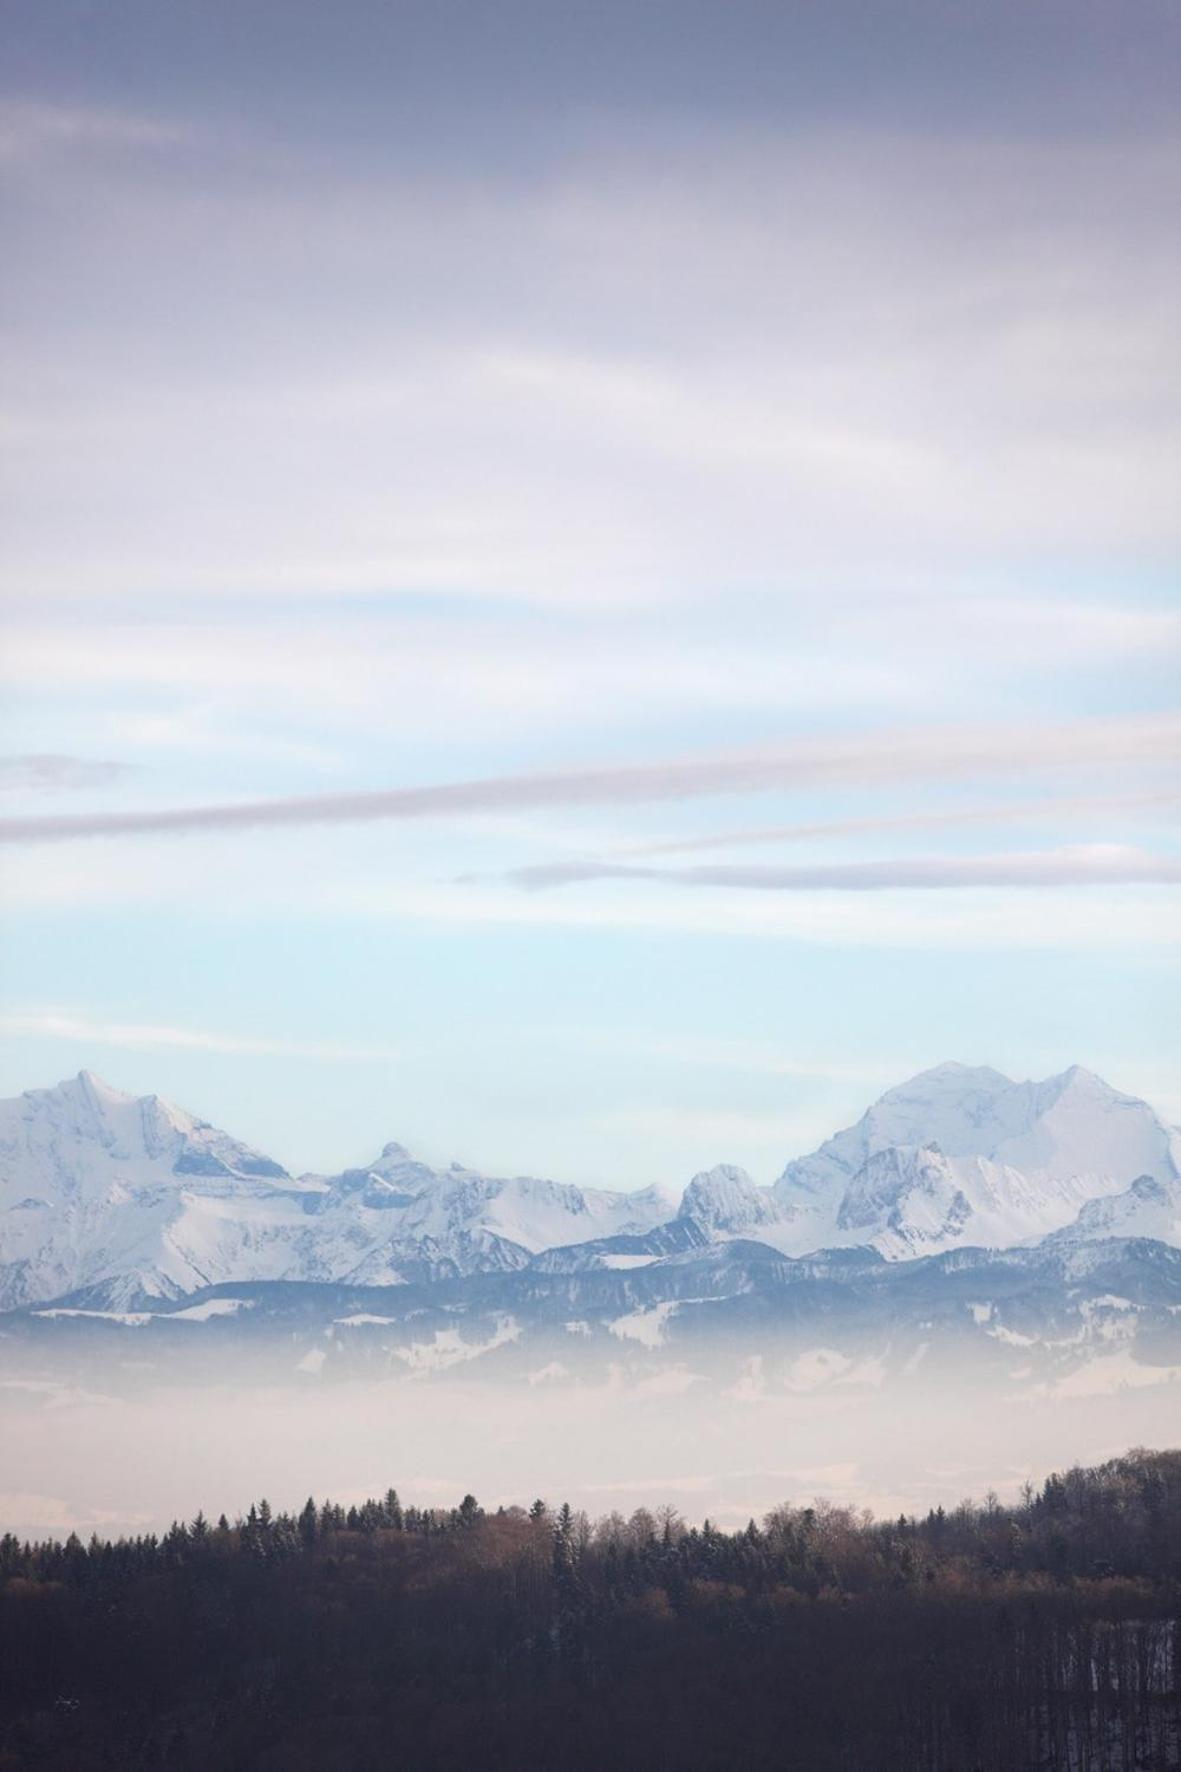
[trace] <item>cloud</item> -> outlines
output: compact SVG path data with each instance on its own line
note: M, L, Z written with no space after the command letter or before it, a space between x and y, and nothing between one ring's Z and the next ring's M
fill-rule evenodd
M800 132L795 127L686 140L619 130L523 177L484 164L459 177L307 156L255 138L227 170L221 144L156 180L129 154L94 171L83 153L34 192L14 295L19 317L7 370L11 463L5 578L17 596L127 595L435 591L600 608L782 584L786 575L881 583L883 560L944 585L952 568L1012 570L1014 560L1162 559L1177 538L1168 383L1178 248L1157 220L1175 202L1176 152L1162 141L953 140ZM206 276L191 275L196 238Z
M129 765L111 760L81 758L53 753L28 753L0 757L0 792L74 790L103 786L129 772Z
M624 853L637 855L682 853L754 845L807 841L824 837L910 830L953 828L962 825L995 824L1034 819L1046 821L1101 813L1108 816L1136 815L1177 804L1181 797L1179 792L1132 795L1098 795L1034 799L998 807L966 808L889 816L873 816L726 831L629 847Z
M64 867L54 846L9 846L0 867L0 906L6 914L41 917L51 910L158 908L174 916L231 920L299 916L312 931L336 926L462 932L465 937L507 930L587 936L711 937L843 949L982 951L1070 950L1089 963L1100 951L1133 950L1174 971L1181 953L1181 924L1171 895L1155 886L1098 884L1061 892L967 890L936 892L786 892L688 891L674 881L620 881L612 890L526 891L498 876L448 888L432 850L386 840L411 828L342 827L340 842L317 841L316 830L274 832L261 868L256 847L234 833L211 833L202 839L199 867L188 846L164 837L92 845L83 865ZM54 1000L72 1002L69 979Z
M1181 858L1152 854L1132 846L1094 845L1035 852L966 856L939 856L787 867L714 865L662 868L603 862L540 864L513 869L507 877L522 888L533 890L604 880L646 880L685 886L767 891L832 891L933 890L989 887L1036 888L1106 884L1168 884L1181 882Z
M472 753L487 756L489 741L542 732L578 732L585 755L598 732L614 748L624 727L645 734L679 720L688 733L723 726L736 744L789 712L794 726L837 712L865 726L912 719L917 707L929 721L960 719L966 705L984 713L1000 687L1010 710L1014 675L1045 705L1048 680L1124 667L1132 698L1181 641L1181 622L1146 604L1079 603L1043 594L998 601L986 619L977 598L954 588L938 599L902 582L879 583L876 596L840 592L830 580L815 583L807 615L790 585L774 598L733 598L722 621L688 589L675 618L638 606L556 614L513 606L390 599L379 607L358 598L331 610L322 604L286 610L280 622L264 600L248 598L237 611L137 605L103 621L76 607L65 626L37 603L10 610L0 659L0 678L21 704L36 695L83 724L68 744L158 762L158 751L290 755L323 733L338 745L357 733L473 738Z
M138 1050L168 1048L247 1056L269 1056L323 1059L391 1061L403 1057L405 1050L245 1036L165 1025L99 1022L82 1015L53 1009L0 1013L0 1036L51 1038Z
M971 779L1002 774L1155 764L1181 756L1181 715L1075 721L1054 726L1023 724L911 728L803 739L777 747L663 762L504 776L362 793L340 793L214 805L0 819L0 844L206 831L244 831L275 827L462 816L504 810L633 805L720 795L912 781ZM595 862L572 874L559 869L520 870L512 877L522 884L559 884L570 878L623 877L619 869ZM645 877L645 870L629 869L633 877Z
M176 125L142 115L95 107L75 107L26 101L0 101L0 161L19 162L46 154L67 151L93 152L95 148L161 147L183 139L183 133Z
M262 716L272 729L298 705L317 722L364 729L455 732L457 707L463 705L463 730L594 719L632 707L650 724L662 714L716 709L768 713L789 706L801 713L832 707L899 710L913 705L912 670L877 644L852 655L847 634L815 635L806 651L768 648L735 631L728 638L685 631L670 636L667 623L626 620L627 644L613 616L559 619L465 609L460 620L391 608L379 615L287 616L282 627L249 606L233 621L146 619L113 623L73 620L66 632L34 610L29 621L9 620L0 673L14 691L107 697L118 742L135 743L134 720L145 699L157 724L193 720L231 741ZM208 729L193 745L209 746Z

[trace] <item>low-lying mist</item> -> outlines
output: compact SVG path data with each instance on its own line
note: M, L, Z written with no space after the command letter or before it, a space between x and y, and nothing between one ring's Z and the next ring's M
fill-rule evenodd
M348 1503L395 1485L406 1501L425 1506L453 1505L469 1490L488 1508L541 1498L602 1514L671 1502L690 1520L742 1525L783 1500L809 1501L820 1495L886 1515L924 1510L994 1489L1003 1500L1015 1497L1023 1481L1072 1464L1099 1462L1135 1445L1167 1446L1181 1440L1181 1381L1162 1370L1157 1382L1063 1395L985 1391L948 1373L882 1388L821 1373L791 1391L742 1378L725 1388L677 1365L638 1377L623 1365L590 1382L539 1375L534 1383L446 1376L323 1381L309 1373L288 1384L238 1384L230 1362L199 1384L172 1382L156 1370L134 1385L28 1369L0 1381L0 1529L23 1534L156 1531L176 1518L239 1512L264 1494L276 1508L297 1508L309 1494Z

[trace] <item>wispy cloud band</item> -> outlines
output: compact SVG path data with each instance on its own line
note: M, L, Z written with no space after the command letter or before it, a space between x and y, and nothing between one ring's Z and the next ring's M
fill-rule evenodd
M0 844L381 820L409 820L495 811L587 806L621 806L722 795L925 780L988 778L996 774L1160 764L1181 758L1181 715L1067 722L1056 726L1010 725L912 728L799 740L771 749L641 764L504 776L360 793L340 793L214 805L51 816L34 815L0 820Z
M1037 820L1064 819L1102 815L1109 817L1136 816L1176 805L1181 799L1181 791L1143 794L1042 797L1002 806L959 808L890 816L872 816L732 830L632 846L623 853L634 855L674 854L723 849L742 846L802 842L833 836L866 835L895 831L928 830Z
M1024 853L963 856L936 856L788 867L748 865L696 865L677 868L650 867L596 861L544 864L514 869L508 877L523 889L538 890L579 883L615 880L642 880L686 886L734 888L759 891L869 891L995 887L1037 888L1107 884L1169 884L1181 882L1181 858L1153 854L1137 848L1105 845Z
M194 1029L169 1025L102 1021L83 1015L54 1008L0 1013L0 1036L68 1040L135 1050L177 1049L241 1056L308 1058L318 1060L394 1060L404 1055L395 1048L342 1045L326 1042L301 1042L277 1038L244 1036L226 1032Z
M25 753L0 757L0 792L76 790L105 785L130 772L130 765L107 759L89 759L55 753Z

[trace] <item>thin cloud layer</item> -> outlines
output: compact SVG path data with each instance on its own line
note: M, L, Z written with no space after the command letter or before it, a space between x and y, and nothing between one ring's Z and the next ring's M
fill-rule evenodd
M523 888L537 890L594 881L643 880L693 887L731 888L771 892L930 890L990 887L1039 888L1125 884L1171 884L1181 881L1181 858L1152 854L1136 848L1112 845L1061 849L1030 853L904 858L793 867L702 865L679 868L655 868L602 862L545 864L514 869L508 878Z
M32 816L0 820L0 843L32 843L77 839L386 820L412 820L518 809L633 805L710 796L821 787L986 778L996 774L1159 765L1181 757L1181 716L1149 716L1043 726L1023 725L903 729L844 737L808 738L770 750L656 763L514 775L366 793L340 793L229 804L54 816Z
M358 1046L328 1042L294 1041L269 1037L262 1038L169 1025L109 1022L67 1011L42 1009L0 1013L0 1037L47 1038L133 1050L177 1050L243 1056L307 1058L319 1060L358 1060L392 1061L404 1056L404 1048Z
M1168 800L1181 789L1175 589L1179 242L1176 7L1010 0L975 7L802 0L605 0L584 9L505 0L492 31L463 29L451 0L202 0L201 6L68 8L10 0L0 113L8 250L0 363L5 382L0 900L15 923L5 954L6 1000L30 1020L0 1029L10 1086L42 1084L51 1009L60 1052L141 1042L144 1078L233 1122L236 1073L250 1114L316 1143L313 1107L256 1050L260 1008L279 1036L395 1052L409 1027L422 1062L324 1066L340 1118L449 1152L456 1137L516 1168L554 1153L584 1180L601 1162L639 1184L660 1164L702 1160L688 1117L713 1112L708 1073L561 1035L529 1045L523 1019L766 1044L767 1064L727 1072L744 1126L796 1110L774 1054L820 1051L859 1063L964 1050L1026 1075L1110 1059L1132 1087L1177 1063L1178 940ZM605 1152L590 1112L635 1116Z
M566 607L720 597L796 574L856 585L891 561L941 584L988 561L1124 553L1160 563L1178 538L1167 366L1175 360L1176 241L1159 219L1176 205L1177 154L1169 138L1049 141L858 134L848 118L801 138L795 126L685 137L622 119L551 154L531 177L479 163L463 173L329 162L303 140L260 134L227 151L213 129L204 145L128 163L125 141L19 162L18 204L27 247L14 269L6 432L14 440L3 582L15 595L118 602L128 597L362 594L486 595ZM52 125L65 141L83 126L68 109ZM44 522L47 501L70 511L69 525ZM193 240L201 240L203 277L193 279Z
M0 756L0 792L80 790L103 786L129 773L129 766L120 762L104 759L89 759L53 753Z
M940 829L1036 820L1042 821L1101 815L1112 817L1134 817L1175 806L1181 798L1181 792L1038 798L1000 806L962 808L891 816L872 816L716 832L704 836L686 837L633 846L627 854L671 854L806 841L832 836L867 835L893 831Z
M0 162L17 162L48 154L89 153L102 149L130 150L168 146L183 140L183 133L175 126L144 116L103 109L30 102L0 101Z

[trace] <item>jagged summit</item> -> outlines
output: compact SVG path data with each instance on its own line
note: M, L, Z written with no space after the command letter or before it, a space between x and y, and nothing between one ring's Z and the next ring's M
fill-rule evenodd
M100 1124L116 1137L122 1137L134 1147L138 1129L152 1125L159 1129L170 1127L185 1136L197 1131L210 1130L209 1124L166 1098L154 1093L140 1097L118 1089L90 1069L84 1070L49 1087L25 1091L21 1098L33 1114L52 1122L82 1126Z
M768 1190L758 1188L745 1169L723 1164L695 1175L685 1189L678 1215L681 1219L691 1219L708 1230L726 1230L734 1233L777 1222L778 1213Z
M1053 1240L1056 1244L1077 1245L1112 1238L1145 1238L1181 1246L1181 1180L1168 1180L1145 1174L1135 1178L1127 1189L1119 1193L1090 1200L1083 1205L1074 1221L1056 1233Z
M52 1085L28 1090L23 1093L21 1100L51 1108L55 1103L60 1105L62 1110L86 1111L101 1113L134 1102L137 1098L113 1087L90 1069L82 1069L73 1076L62 1079Z
M66 1090L75 1085L80 1086L85 1091L94 1096L124 1100L133 1099L108 1084L94 1072L88 1069L81 1069L73 1079L66 1079L55 1086L59 1090Z
M904 1083L894 1086L886 1093L887 1097L900 1094L922 1084L942 1084L945 1080L956 1087L973 1081L983 1086L1011 1087L1011 1079L991 1066L970 1064L959 1060L945 1060L918 1073Z
M163 1144L176 1139L197 1143L219 1153L231 1170L244 1162L247 1172L257 1172L251 1165L266 1163L266 1173L286 1174L259 1153L158 1094L137 1096L115 1088L88 1068L51 1086L27 1091L16 1100L0 1103L0 1119L18 1143L71 1133L99 1137L110 1155L126 1164L144 1156L154 1158L163 1154Z

